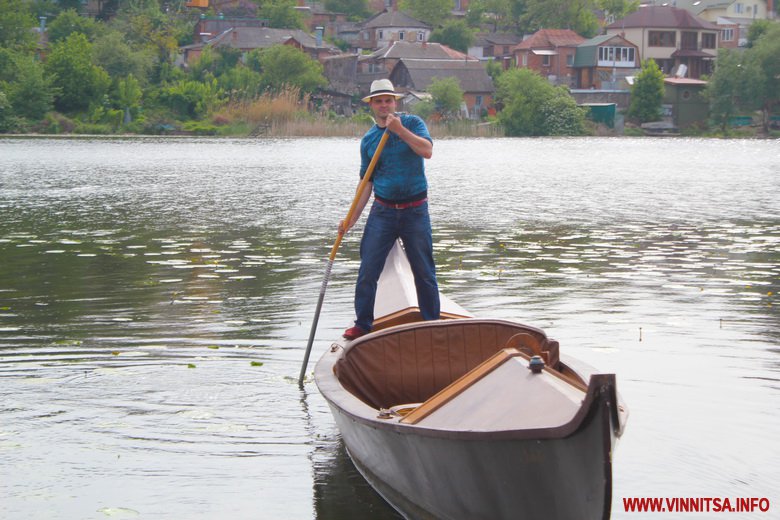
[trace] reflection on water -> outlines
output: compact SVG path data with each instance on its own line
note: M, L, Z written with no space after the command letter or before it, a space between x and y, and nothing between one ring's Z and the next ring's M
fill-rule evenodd
M0 470L0 515L4 518L103 518L107 516L158 518L398 518L364 482L346 456L327 407L311 381L302 395L296 381L328 252L355 188L358 157L354 139L227 140L207 139L7 140L0 140ZM779 505L780 455L772 447L780 430L780 348L777 294L780 284L780 152L776 142L624 139L439 140L428 166L437 262L443 291L480 316L516 319L545 328L568 353L618 375L619 387L631 410L630 424L615 456L614 518L642 518L622 511L622 497L766 496ZM345 239L330 282L312 359L352 320L351 293L358 263L359 232Z

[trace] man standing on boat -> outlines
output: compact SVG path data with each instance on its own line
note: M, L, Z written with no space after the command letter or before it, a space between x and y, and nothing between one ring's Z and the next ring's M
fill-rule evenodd
M354 326L346 330L343 335L349 341L371 332L377 284L387 256L398 238L402 241L414 275L418 304L424 321L439 319L440 305L433 255L432 234L427 201L427 182L424 169L424 160L432 157L432 140L423 119L413 115L395 113L397 98L401 98L388 78L372 82L369 95L363 98L373 112L376 123L362 138L360 147L361 159L360 178L364 176L384 132L389 132L389 138L379 158L369 185L362 193L350 222L340 221L339 233L344 234L357 222L373 191L374 197L360 246L361 262L355 292L356 321Z

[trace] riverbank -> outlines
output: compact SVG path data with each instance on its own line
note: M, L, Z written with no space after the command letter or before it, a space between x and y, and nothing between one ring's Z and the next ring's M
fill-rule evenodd
M137 121L130 125L113 126L106 124L69 124L70 120L59 114L50 114L50 120L66 124L47 125L25 132L0 134L0 138L52 138L56 137L67 138L178 137L182 138L201 137L245 138L254 137L288 138L307 137L361 137L374 122L368 114L359 114L350 118L337 116L333 117L314 115L304 112L294 113L254 113L250 110L233 109L216 114L207 120L181 122L167 121ZM503 127L496 121L453 120L449 121L426 121L433 139L452 138L498 138L506 136ZM690 127L679 132L673 137L687 137L741 139L780 139L780 130L771 129L766 135L758 125L733 127L725 130ZM619 131L603 124L587 121L585 137L659 137L647 132L638 126L628 123Z

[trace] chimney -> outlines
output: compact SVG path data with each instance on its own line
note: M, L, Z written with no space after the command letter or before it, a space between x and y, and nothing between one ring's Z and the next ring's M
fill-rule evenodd
M315 27L316 43L316 47L322 47L323 43L323 41L324 27L320 26Z

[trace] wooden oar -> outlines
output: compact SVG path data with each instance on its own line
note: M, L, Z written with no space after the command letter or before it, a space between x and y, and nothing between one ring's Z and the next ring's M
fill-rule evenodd
M339 233L330 253L319 295L319 296L305 354L300 373L298 384L302 387L315 334L326 289L330 276L335 257L343 237L343 233ZM359 185L352 203L345 219L346 224L350 222L360 199L370 180L381 153L389 136L389 131L385 130L367 169Z

